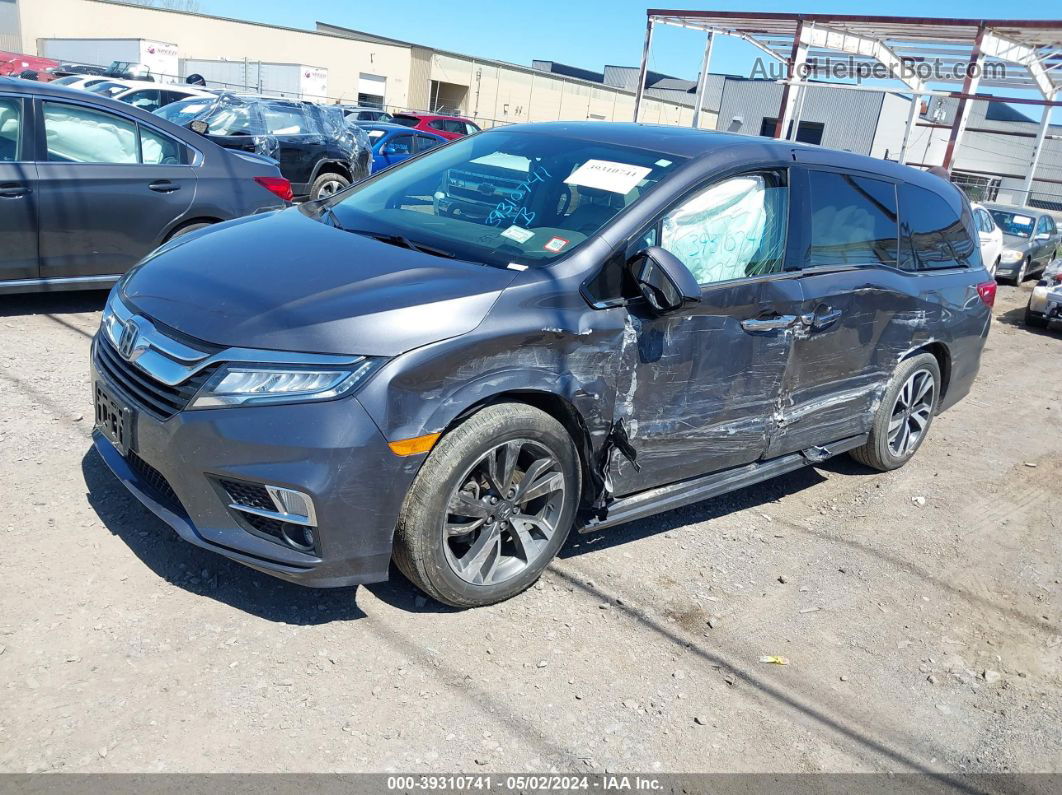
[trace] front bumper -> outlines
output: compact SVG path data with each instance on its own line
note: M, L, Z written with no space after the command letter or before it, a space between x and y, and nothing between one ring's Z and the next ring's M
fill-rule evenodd
M394 456L382 435L355 397L315 403L183 411L163 420L154 416L98 371L93 357L92 382L100 381L108 391L134 408L132 452L125 456L97 431L94 435L95 448L118 479L155 514L172 527L184 540L281 579L313 587L337 587L387 580L394 525L419 461ZM239 512L231 509L219 479L274 485L301 491L313 500L317 524L315 551L303 552L254 532Z

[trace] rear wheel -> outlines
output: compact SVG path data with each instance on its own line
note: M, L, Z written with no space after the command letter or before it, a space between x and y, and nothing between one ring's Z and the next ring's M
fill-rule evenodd
M406 497L396 530L394 560L402 572L426 594L446 604L460 607L483 606L510 598L532 585L565 541L573 521L580 491L580 472L576 449L566 429L546 413L521 403L505 403L485 407L445 435L425 461Z
M315 200L327 197L333 195L349 186L350 182L346 177L341 174L331 172L327 172L318 176L311 187L310 194L310 199Z
M939 365L932 354L920 354L900 363L885 393L875 416L868 441L861 447L850 452L853 457L869 467L883 471L896 469L904 465L915 453L927 434L939 401L941 379Z
M1027 306L1025 311L1024 320L1026 326L1038 328L1045 328L1048 324L1046 317L1040 314L1032 312L1029 306Z
M192 232L211 226L212 224L205 222L201 222L197 223L193 223L178 229L170 235L169 240L181 237Z

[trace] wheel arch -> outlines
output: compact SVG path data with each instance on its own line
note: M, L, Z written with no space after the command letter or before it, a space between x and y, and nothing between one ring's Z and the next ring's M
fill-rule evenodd
M333 173L338 174L353 182L352 172L350 166L338 160L320 160L316 166L309 181L311 185L315 181L323 174L328 173Z
M488 406L506 402L518 402L537 408L559 422L569 434L575 447L578 458L581 476L580 493L580 506L583 506L588 494L587 484L592 482L591 467L593 459L593 447L590 433L583 416L574 404L563 396L551 391L530 388L528 389L513 389L500 392L482 398L468 406L454 417L442 432L444 435L473 415Z
M952 366L951 352L945 343L937 340L919 346L907 352L900 360L904 361L922 353L930 353L937 361L941 376L941 385L938 403L942 402L947 392L950 382Z
M173 238L177 233L186 228L198 224L214 224L223 222L225 219L213 216L198 216L193 218L183 219L168 230L163 238L163 242L167 242Z

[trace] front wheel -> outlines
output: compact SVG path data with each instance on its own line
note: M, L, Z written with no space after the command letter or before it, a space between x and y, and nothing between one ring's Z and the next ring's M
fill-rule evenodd
M1029 259L1027 258L1022 260L1021 264L1018 271L1013 280L1013 284L1016 286L1020 286L1027 278L1029 267Z
M866 466L883 471L895 470L907 463L924 440L934 417L940 396L941 377L938 362L933 355L927 353L917 355L900 363L875 415L868 441L861 447L851 451L851 455Z
M446 434L429 454L406 497L396 529L394 552L395 564L417 587L438 601L457 607L483 606L508 599L532 585L563 544L572 526L580 492L580 470L577 451L567 430L547 413L522 403L504 403L483 408Z

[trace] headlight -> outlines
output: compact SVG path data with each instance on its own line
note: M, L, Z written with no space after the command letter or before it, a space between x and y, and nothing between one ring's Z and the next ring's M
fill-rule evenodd
M189 408L196 409L277 403L290 403L332 399L349 393L368 378L383 360L366 358L352 365L343 367L313 368L259 365L223 364L200 389Z
M1020 251L1008 249L1004 249L1001 254L1001 262L1006 263L1013 263L1021 260L1024 255Z

